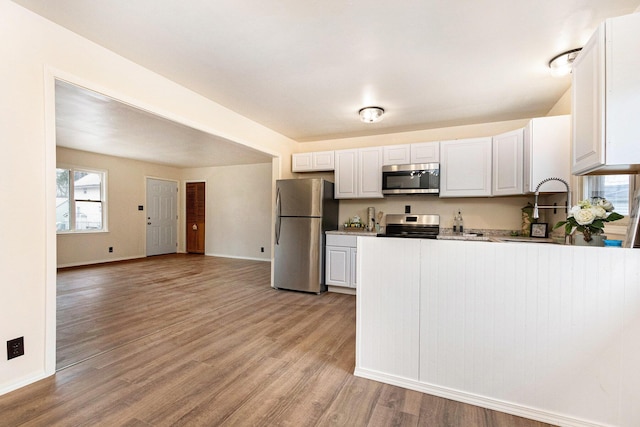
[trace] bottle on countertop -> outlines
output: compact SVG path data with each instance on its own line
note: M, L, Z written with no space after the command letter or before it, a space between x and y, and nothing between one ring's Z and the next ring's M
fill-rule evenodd
M454 214L453 221L453 235L458 234L459 227L458 216L457 214Z
M454 234L463 234L464 232L464 224L460 209L457 214L454 217L454 223L453 228Z

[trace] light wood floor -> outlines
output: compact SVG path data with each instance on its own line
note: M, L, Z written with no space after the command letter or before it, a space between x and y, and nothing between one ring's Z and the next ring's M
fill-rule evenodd
M148 258L144 260L63 270L58 273L58 362L60 369L56 375L0 397L0 426L326 426L548 426L544 424L352 376L355 363L355 297L327 292L320 296L270 289L270 263L180 254Z

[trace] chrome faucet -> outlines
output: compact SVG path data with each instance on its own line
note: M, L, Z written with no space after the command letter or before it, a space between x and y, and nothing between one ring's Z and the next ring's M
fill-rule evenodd
M555 209L559 206L538 206L538 202L539 190L542 185L548 182L553 180L558 181L562 183L566 186L567 199L567 203L565 207L567 213L569 212L571 200L571 194L569 184L563 179L555 177L551 177L541 181L537 186L535 190L535 198L533 214L533 219L539 219L539 208L551 208Z

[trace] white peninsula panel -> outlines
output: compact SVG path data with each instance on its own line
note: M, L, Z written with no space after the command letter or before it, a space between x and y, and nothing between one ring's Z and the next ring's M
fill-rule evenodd
M640 265L640 251L632 249L579 247L545 244L422 240L418 242L401 239L359 238L358 254L361 267L357 314L356 375L550 423L569 426L613 425L620 426L640 425L640 410L636 400L640 394ZM374 342L378 352L391 347L393 352L412 354L404 357L408 363L418 360L417 380L411 375L399 375L389 355L368 356ZM388 329L381 333L364 320L381 313ZM418 351L412 335L403 349L404 341L393 335L394 330L418 335ZM394 287L401 290L386 308L370 303L389 297ZM418 314L406 309L419 300ZM421 283L416 289L412 281L417 274ZM404 253L398 247L407 244ZM384 345L388 336L394 340Z
M387 240L386 244L368 253L366 262L380 266L389 265L395 268L376 268L375 274L365 273L359 277L366 277L369 283L375 280L375 292L358 292L357 304L356 347L362 350L357 352L357 366L369 366L380 372L418 381L419 369L419 298L420 277L418 268L402 268L403 265L412 266L420 266L420 242L416 240L387 238L366 237L358 238L358 242Z

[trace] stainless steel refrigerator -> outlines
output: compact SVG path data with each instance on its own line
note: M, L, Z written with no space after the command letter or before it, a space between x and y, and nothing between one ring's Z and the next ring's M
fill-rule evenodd
M325 231L338 229L338 201L334 199L334 184L319 177L318 178L277 180L276 201L274 288L317 293L323 292L327 289L324 278Z

